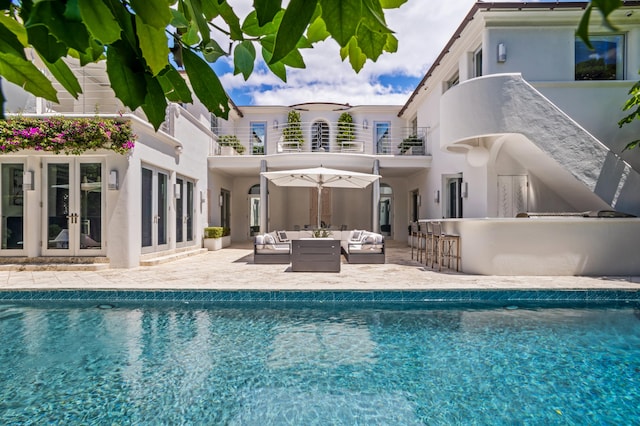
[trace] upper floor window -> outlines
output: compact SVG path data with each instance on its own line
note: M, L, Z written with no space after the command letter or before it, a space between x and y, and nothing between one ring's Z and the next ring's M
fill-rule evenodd
M218 132L219 123L218 122L218 117L217 117L213 114L211 114L210 117L210 129L212 132L217 134Z
M594 48L593 50L589 49L580 38L576 38L575 45L575 80L624 80L624 36L620 34L615 35L600 35L590 36L590 41Z
M381 154L387 154L391 153L391 140L390 136L391 124L390 122L375 122L375 133L376 153Z
M329 126L327 122L323 120L319 120L312 123L311 133L311 137L312 151L329 151L330 147L329 132Z
M250 141L252 154L264 154L264 149L266 141L266 122L251 122L250 125L251 130L250 137Z
M480 48L474 52L473 61L473 77L479 77L483 75L483 57L482 48Z

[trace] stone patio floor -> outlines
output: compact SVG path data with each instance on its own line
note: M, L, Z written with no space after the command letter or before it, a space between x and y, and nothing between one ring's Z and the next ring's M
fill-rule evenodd
M220 290L408 290L453 289L549 289L640 289L640 276L628 277L522 276L487 276L469 275L447 270L439 272L411 259L410 249L405 243L389 241L387 245L387 258L385 264L348 264L342 258L341 273L311 273L291 272L290 265L263 265L253 264L253 256L250 244L237 244L219 251L208 252L158 265L128 269L107 269L95 271L0 271L0 290L21 289L112 289L150 290L159 289Z

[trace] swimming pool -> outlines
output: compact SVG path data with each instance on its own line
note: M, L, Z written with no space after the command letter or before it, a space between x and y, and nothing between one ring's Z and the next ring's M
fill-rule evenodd
M243 425L291 424L471 424L628 424L640 418L640 310L637 304L619 307L572 308L525 308L422 305L302 304L146 304L70 302L58 303L0 301L0 424L220 424Z

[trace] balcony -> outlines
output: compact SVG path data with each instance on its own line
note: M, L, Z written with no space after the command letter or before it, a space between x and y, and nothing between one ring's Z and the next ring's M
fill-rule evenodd
M421 156L430 155L430 148L427 142L427 128L399 127L388 127L367 128L349 123L301 122L302 123L284 124L266 130L266 135L259 135L247 128L229 132L219 131L212 145L209 155L216 156L238 155L251 156L273 155L291 153L309 153L314 152L401 156Z

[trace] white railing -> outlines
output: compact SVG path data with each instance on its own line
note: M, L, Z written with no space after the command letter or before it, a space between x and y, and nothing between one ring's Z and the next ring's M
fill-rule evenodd
M268 129L266 135L251 134L250 129L237 129L231 133L219 134L217 143L213 151L213 155L257 155L308 152L369 154L376 155L430 155L430 150L427 143L426 128L419 128L391 127L383 134L377 136L372 128L365 129L360 125L341 123L322 124L304 122L297 124L284 124L274 128Z

